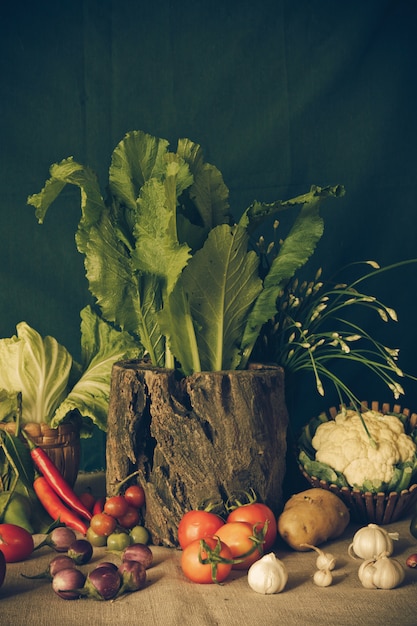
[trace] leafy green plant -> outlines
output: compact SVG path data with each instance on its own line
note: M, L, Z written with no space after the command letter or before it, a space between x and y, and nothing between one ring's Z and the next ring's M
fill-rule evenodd
M76 234L76 247L84 256L87 280L103 319L130 334L155 366L177 368L184 376L199 371L213 371L245 368L264 326L277 312L277 298L288 282L310 257L323 233L323 220L320 214L321 203L327 198L343 195L344 187L313 187L305 194L288 200L269 203L253 202L236 223L229 209L229 192L218 169L204 161L201 147L187 139L179 140L176 152L169 151L168 143L138 130L127 134L114 150L109 171L108 194L104 200L95 173L70 157L51 167L50 176L40 193L28 197L28 203L35 207L38 220L42 224L49 207L68 183L81 189L81 217ZM265 276L259 255L251 248L251 239L257 228L273 215L295 207L299 209L293 224Z

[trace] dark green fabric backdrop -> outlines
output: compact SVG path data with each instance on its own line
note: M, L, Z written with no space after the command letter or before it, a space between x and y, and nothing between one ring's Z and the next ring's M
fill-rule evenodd
M352 260L375 259L382 264L417 256L416 110L417 10L416 0L323 0L191 1L155 0L151 2L120 0L20 1L0 8L0 216L0 337L10 337L23 319L43 334L52 334L77 357L79 349L79 312L89 299L81 257L75 249L74 235L79 216L79 194L69 187L40 227L26 201L27 195L38 191L47 177L50 164L70 155L94 168L105 185L111 151L128 130L139 129L175 141L185 135L203 146L207 159L219 167L230 190L233 208L237 216L255 198L265 201L288 197L308 190L311 184L344 184L348 192L344 198L325 205L326 231L310 267L324 266L325 276ZM385 343L400 347L402 368L416 374L415 266L409 266L368 286L387 304L397 309L400 324L382 328ZM293 418L298 423L335 401L331 393L321 400L310 385L301 382ZM354 371L348 373L350 383L362 398L392 400L374 381ZM83 462L88 469L103 464L104 437L96 437ZM406 405L417 410L417 383L405 381Z

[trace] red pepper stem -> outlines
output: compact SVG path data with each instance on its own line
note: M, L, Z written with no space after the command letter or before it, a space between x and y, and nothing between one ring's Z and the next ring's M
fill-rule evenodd
M91 512L84 505L72 489L53 462L44 450L33 442L23 430L22 432L28 442L31 457L36 467L40 472L53 490L70 508L87 520L91 520L92 516Z

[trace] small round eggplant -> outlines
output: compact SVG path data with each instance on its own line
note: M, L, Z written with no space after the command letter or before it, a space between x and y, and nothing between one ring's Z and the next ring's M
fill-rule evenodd
M90 562L93 554L93 547L89 541L85 539L76 539L71 545L67 553L70 558L72 558L77 565L82 565Z
M109 600L114 598L119 591L122 581L119 571L110 566L98 566L88 574L84 587L88 597L89 597L99 600Z
M146 570L143 564L137 561L123 561L119 568L119 572L122 578L122 584L118 595L121 595L126 592L131 592L140 590L146 585Z
M125 548L122 554L122 561L136 561L140 563L147 569L152 565L153 561L153 554L151 550L147 545L139 543L135 543Z
M81 598L83 596L82 589L85 583L85 575L78 569L73 567L61 570L55 575L52 581L52 590L60 597L67 600L72 600Z
M77 538L75 533L72 529L65 527L57 527L50 532L41 543L36 546L36 550L46 545L52 548L57 552L67 552L71 545Z

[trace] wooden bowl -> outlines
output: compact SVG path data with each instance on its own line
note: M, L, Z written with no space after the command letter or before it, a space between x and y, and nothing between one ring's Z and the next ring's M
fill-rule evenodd
M383 525L391 523L403 518L417 501L417 485L414 481L408 488L400 492L382 492L376 493L364 492L357 489L346 487L341 487L309 475L300 463L300 469L303 475L312 486L329 490L339 496L349 509L352 520L365 524L372 523ZM417 413L413 413L408 409L395 405L391 408L389 404L384 403L380 406L378 401L372 401L369 406L367 402L362 402L364 410L368 409L386 414L391 412L396 413L401 413L407 417L407 421L411 431L417 424ZM333 419L340 412L340 408L332 407L328 411L327 419Z

